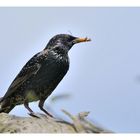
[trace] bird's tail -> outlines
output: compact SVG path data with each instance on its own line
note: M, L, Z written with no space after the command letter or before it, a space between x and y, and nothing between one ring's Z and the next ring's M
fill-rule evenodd
M0 104L2 101L3 97L0 97Z
M3 113L1 112L5 113L9 113L14 107L13 105L10 105L10 100L6 99L0 98L0 113Z

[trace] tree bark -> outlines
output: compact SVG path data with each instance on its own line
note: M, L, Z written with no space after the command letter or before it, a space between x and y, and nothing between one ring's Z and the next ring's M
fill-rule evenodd
M39 118L33 117L21 117L4 113L0 113L0 133L112 133L112 132L100 127L95 125L86 119L86 116L90 113L88 112L82 112L75 116L72 115L68 112L64 110L62 110L72 121L72 123L62 120L58 120L54 118L52 118L43 114L38 114L39 116Z

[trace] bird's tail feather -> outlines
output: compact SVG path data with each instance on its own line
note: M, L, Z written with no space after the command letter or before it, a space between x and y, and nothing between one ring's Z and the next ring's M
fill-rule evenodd
M0 104L2 101L3 97L0 97Z
M4 112L5 113L9 113L14 107L12 104L11 106L9 100L2 100L2 98L0 98L0 113Z
M13 106L9 106L5 108L0 108L0 113L8 113L15 107Z
M1 105L3 97L0 97L0 111L1 109Z

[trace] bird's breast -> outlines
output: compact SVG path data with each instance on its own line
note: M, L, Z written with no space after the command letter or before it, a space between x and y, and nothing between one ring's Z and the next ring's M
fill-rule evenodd
M69 63L68 56L56 55L58 54L52 53L54 54L49 54L46 59L47 60L44 60L41 64L41 66L37 73L35 75L33 79L32 80L31 88L33 88L47 90L49 89L52 90L56 87L63 78L67 72L69 68Z

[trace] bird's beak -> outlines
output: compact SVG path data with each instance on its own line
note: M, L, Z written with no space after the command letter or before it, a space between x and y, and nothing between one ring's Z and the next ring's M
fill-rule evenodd
M90 39L86 37L87 38L76 38L74 41L75 44L78 43L91 41L91 39Z

